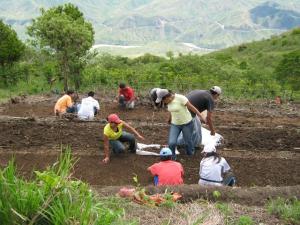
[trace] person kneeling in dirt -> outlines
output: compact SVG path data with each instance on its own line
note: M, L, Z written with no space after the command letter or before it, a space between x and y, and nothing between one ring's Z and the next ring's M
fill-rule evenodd
M199 181L199 185L208 185L223 186L221 185L233 186L236 182L235 178L231 172L230 167L226 160L222 157L221 157L216 153L216 149L214 145L206 145L203 150L202 152L204 156L200 163L200 169L199 173L200 177Z
M164 104L163 103L162 101L158 102L156 102L157 98L157 96L160 96L164 94L162 93L166 93L166 95L169 91L166 89L156 88L154 88L150 90L150 98L153 105L155 109L162 108Z
M61 115L65 113L75 113L76 111L76 107L74 103L74 99L76 96L75 92L72 90L68 90L67 93L60 98L58 100L55 105L54 110L55 115L57 116Z
M99 102L95 99L94 98L94 94L96 94L92 91L91 90L88 94L88 97L82 99L81 103L79 107L78 114L79 119L84 120L93 120L94 118L97 114L100 109Z
M132 154L136 152L137 145L136 140L133 134L123 131L123 128L126 128L131 131L139 138L144 141L144 136L140 135L138 131L128 124L120 119L117 114L110 114L107 119L108 120L108 124L104 127L104 135L103 135L105 159L104 157L103 161L104 163L108 163L110 159L110 155L109 146L111 146L114 153L123 153L125 150L125 146L121 143L124 142L128 142L129 146L129 150Z
M119 89L117 98L121 107L122 108L133 109L135 105L135 99L134 90L130 87L123 83L120 83L119 85Z
M183 184L183 179L184 171L182 165L178 162L171 160L173 154L172 153L171 149L167 148L162 148L160 152L160 154L161 162L157 163L154 164L147 169L154 177L154 182L155 186L168 185L178 185Z

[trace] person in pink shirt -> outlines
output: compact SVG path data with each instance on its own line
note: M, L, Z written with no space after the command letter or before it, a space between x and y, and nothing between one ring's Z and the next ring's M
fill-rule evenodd
M120 83L119 86L118 96L117 96L119 103L119 105L123 108L133 109L135 104L135 99L134 90L130 87L123 83Z
M172 152L171 149L167 148L162 148L160 152L160 154L161 162L157 163L154 164L147 169L154 177L154 182L155 186L170 185L178 185L183 184L183 179L184 171L182 165L178 162L171 160L172 156Z

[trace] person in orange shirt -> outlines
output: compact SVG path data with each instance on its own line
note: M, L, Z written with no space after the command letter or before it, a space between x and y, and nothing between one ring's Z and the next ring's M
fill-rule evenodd
M66 94L60 98L58 100L55 105L54 110L55 115L58 116L67 112L68 113L73 113L77 110L75 110L76 106L74 105L73 100L75 96L75 94L73 90L68 90Z
M183 179L184 171L182 165L178 162L171 160L173 154L170 148L162 148L160 152L160 154L161 162L157 163L154 164L147 169L154 177L154 182L155 186L168 185L178 185L183 184Z

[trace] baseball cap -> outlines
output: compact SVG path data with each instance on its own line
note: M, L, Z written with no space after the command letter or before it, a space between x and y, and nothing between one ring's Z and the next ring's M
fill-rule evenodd
M160 103L164 97L168 94L169 94L169 91L166 89L159 89L156 94L157 94L157 98L155 102L158 103Z
M172 152L171 149L166 147L167 148L162 148L160 152L160 156L172 156Z
M213 86L210 90L220 95L222 92L221 88L218 86Z
M214 145L210 144L209 145L205 145L201 153L207 153L216 152L216 147Z
M121 121L117 114L110 114L107 119L109 123L113 123L120 124L121 122Z

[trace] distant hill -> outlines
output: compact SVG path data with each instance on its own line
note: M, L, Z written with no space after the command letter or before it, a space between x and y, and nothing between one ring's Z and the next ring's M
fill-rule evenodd
M65 0L20 0L16 1L4 0L0 0L0 16L6 23L11 24L21 37L25 40L25 31L31 20L39 15L39 10L41 7L48 8L60 4L71 2L78 6L88 20L92 22L96 33L96 44L147 46L148 50L159 43L159 49L163 52L169 50L171 44L173 50L186 52L191 51L201 51L201 48L214 49L218 49L227 47L254 40L270 37L271 35L281 33L295 26L300 26L300 0L275 0L266 2L259 0L225 0L221 1L217 0L178 0L174 1L168 0L76 0L69 1ZM141 48L139 52L146 51ZM186 43L189 45L182 45Z

